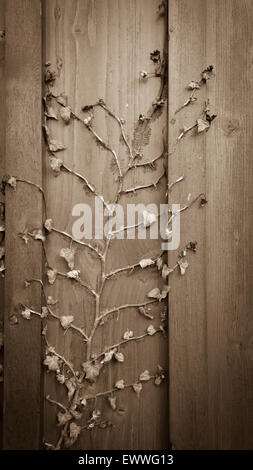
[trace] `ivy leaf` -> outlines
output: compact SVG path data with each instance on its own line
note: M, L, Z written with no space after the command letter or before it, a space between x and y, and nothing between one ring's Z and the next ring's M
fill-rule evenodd
M142 223L144 227L148 227L155 222L157 218L155 214L148 211L144 210L142 214L143 221L142 222Z
M59 358L57 356L53 355L47 355L43 363L43 364L47 366L49 370L54 371L60 370L59 369Z
M45 318L47 317L49 312L48 313L48 309L47 306L42 306L41 318Z
M14 176L10 176L6 181L6 183L10 186L15 190L16 190L17 182L16 178Z
M186 270L187 269L189 265L187 260L183 259L180 259L178 262L179 267L180 271L180 274L183 275L185 274Z
M47 299L47 304L50 305L55 305L58 301L53 299L53 297L52 296L48 296Z
M68 272L67 271L67 275L66 273L67 278L78 280L79 279L80 271L81 270L72 270Z
M150 374L148 370L146 370L140 374L139 379L141 382L144 381L149 381L151 378Z
M156 386L162 385L161 384L164 379L165 379L165 375L164 370L159 364L158 367L158 373L156 375L155 380L154 382Z
M46 238L44 234L43 234L41 229L35 229L34 231L33 229L32 235L31 233L32 237L36 240L39 240L43 242L43 244L46 240Z
M56 374L56 378L57 380L60 384L64 384L65 382L65 376L62 374Z
M51 152L55 152L65 150L66 148L66 146L60 142L55 139L53 139L48 142L49 149Z
M71 116L71 109L68 105L68 107L62 107L60 111L60 115L62 119L65 123L65 124L69 124Z
M67 97L65 93L61 93L56 99L57 103L63 106L66 106L67 102Z
M57 270L53 269L49 268L51 269L48 269L46 274L47 274L49 284L53 285L55 281L57 276Z
M58 120L57 116L53 108L54 107L47 106L45 113L45 116L49 119L51 119Z
M51 232L52 231L53 221L52 219L46 219L45 224L44 222L44 226L47 231L47 232Z
M166 285L164 285L161 292L159 301L166 298L168 293L170 290L170 286Z
M87 401L85 397L83 398L82 398L81 402L80 402L82 406L86 407L85 406L87 405Z
M62 413L63 412L58 412L57 415L58 422L58 426L63 426L69 421L72 419L72 415L68 412Z
M76 390L76 386L74 380L75 380L72 376L72 378L66 380L65 383L66 388L67 386L68 392L68 398L70 402Z
M74 269L74 260L75 250L72 248L62 248L60 251L60 256L64 258L67 263L68 267L72 270Z
M56 157L50 157L50 166L53 171L57 174L59 174L61 170L62 164L63 166L63 161L60 159Z
M92 383L95 382L97 377L99 376L101 368L102 368L102 364L97 362L93 363L88 362L84 362L82 365L83 370L85 373L85 379L90 382Z
M22 317L25 319L30 320L31 318L31 310L30 310L27 308L21 312Z
M139 382L136 383L132 385L134 386L132 386L134 391L135 391L138 397L139 397L143 387L141 383Z
M159 299L160 297L160 292L159 288L155 288L153 289L146 295L150 298L154 298Z
M207 130L208 128L209 130L210 124L208 121L202 119L202 118L198 118L200 119L197 119L197 132L200 133Z
M187 88L188 86L188 89L194 90L195 89L199 89L200 87L199 83L196 81L192 81L188 84Z
M123 337L124 340L128 340L133 337L133 331L132 331L128 329L127 329L124 334Z
M110 362L114 355L114 353L118 350L115 348L105 353L103 358L101 362L101 364L107 363Z
M157 63L161 61L160 52L159 50L154 50L154 51L150 53L150 60L151 60L155 63Z
M171 274L173 271L173 269L168 267L167 264L164 264L163 266L162 273L162 277L165 281L169 274Z
M160 270L162 269L163 265L163 261L162 257L159 257L156 262L157 266L157 269Z
M71 438L75 438L76 439L79 435L81 431L81 427L77 425L75 424L77 423L72 422L70 425L69 429L69 433Z
M139 263L142 269L155 263L154 262L152 259L151 259L142 259Z
M125 387L125 383L123 379L118 380L115 384L115 388L120 389L124 389Z
M124 363L124 354L120 352L116 352L114 355L114 356L117 361L122 363L123 361Z
M150 314L146 312L148 311L146 311L145 307L139 307L138 309L139 313L146 317L147 318L151 319L155 318Z
M117 398L115 397L113 397L109 396L108 399L110 405L113 410L115 411L117 407L116 402L117 402Z
M60 319L60 323L63 328L66 329L70 326L74 319L75 318L71 315L67 316L62 316Z
M152 336L153 335L156 333L156 330L153 325L150 325L147 329L147 331L148 335Z

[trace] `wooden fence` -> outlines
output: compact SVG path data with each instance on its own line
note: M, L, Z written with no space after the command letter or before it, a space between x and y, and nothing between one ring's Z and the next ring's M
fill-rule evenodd
M156 96L165 100L163 112L152 117L150 142L143 150L144 162L168 153L165 165L160 157L155 169L143 166L129 171L124 189L153 184L168 169L156 188L123 194L123 203L165 203L167 186L183 174L186 178L169 192L169 202L187 204L203 191L207 196L208 204L201 209L197 203L181 214L181 248L190 241L197 241L197 253L187 253L189 268L183 277L177 270L170 277L171 292L168 299L146 311L153 319L143 317L136 307L124 309L98 329L94 339L92 352L97 353L110 344L118 343L127 329L140 336L152 322L157 330L163 321L160 315L168 303L168 335L158 334L124 345L125 362L104 367L98 382L88 387L92 395L111 389L119 378L132 385L143 370L154 372L160 363L167 371L167 380L158 387L145 382L139 399L129 388L117 393L116 411L98 396L93 405L101 411L104 421L92 429L83 429L73 448L100 449L182 449L247 449L253 446L252 311L252 190L251 136L252 120L252 2L248 0L168 0L168 22L166 3L157 0L0 0L0 113L5 125L0 132L1 175L12 175L43 187L46 201L46 215L41 190L19 180L15 191L8 185L0 200L5 203L5 279L1 278L0 321L4 323L4 389L0 396L3 401L2 440L4 449L37 449L60 441L55 407L45 396L67 405L66 393L55 379L55 374L41 367L45 348L40 326L46 322L33 314L30 321L23 318L21 311L26 306L39 313L45 302L40 282L32 282L24 289L25 280L42 279L48 296L53 296L58 302L53 308L57 316L72 315L83 332L92 329L94 300L81 284L59 275L54 285L46 284L46 271L50 267L66 274L66 263L59 255L60 249L70 247L68 237L54 231L46 237L46 259L42 243L29 236L34 229L38 232L47 217L52 218L54 227L71 235L73 220L72 207L79 203L94 204L94 194L86 193L75 172L84 176L106 201L113 199L118 181L111 163L112 152L97 146L90 129L76 118L68 126L61 120L48 120L49 132L67 148L59 153L67 169L54 177L42 132L44 117L42 98L45 94L44 74L50 70L55 72L53 94L62 97L75 113L84 119L81 108L102 98L115 114L126 121L124 125L130 142L140 114L146 114ZM101 312L122 305L141 305L147 301L146 293L157 285L159 273L153 267L111 277L106 284L101 301ZM138 263L143 258L154 258L159 250L161 240L113 240L108 253L105 273ZM77 369L84 360L84 345L75 331L64 330L57 319L48 318L47 341ZM128 152L119 136L120 123L100 107L95 108L94 128L120 157L120 164L127 165ZM75 259L84 283L99 289L101 272L99 258L74 242L76 248ZM168 82L160 97L161 77L139 78L140 70L152 72L155 65L148 56L156 49L168 57ZM203 103L209 99L211 112L218 115L208 131L197 136L194 129L178 141L181 130L194 124L203 111ZM192 80L199 80L200 74L210 64L215 65L215 76L197 91L198 100L177 112L190 95L185 86ZM178 250L168 254L168 265L173 266L178 260ZM51 103L58 117L60 105L53 98ZM29 240L26 244L20 235L27 230ZM102 250L102 240L93 249Z

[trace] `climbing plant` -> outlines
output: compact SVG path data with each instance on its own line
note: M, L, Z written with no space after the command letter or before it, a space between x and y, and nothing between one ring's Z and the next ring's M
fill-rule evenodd
M77 440L82 430L91 430L95 427L105 428L114 425L102 415L97 402L97 398L106 399L112 410L118 410L117 394L127 388L140 398L143 387L151 383L158 387L165 379L165 370L159 363L154 371L140 370L135 382L127 383L121 375L110 389L95 393L90 385L98 381L102 370L112 366L114 362L123 363L127 354L127 346L132 343L158 335L166 335L167 325L167 312L166 301L169 289L168 278L177 270L183 276L188 266L187 255L189 251L196 252L197 242L191 241L179 251L177 261L174 266L168 266L166 259L166 252L160 251L154 258L148 255L132 264L107 272L108 253L118 232L125 231L130 227L125 226L111 232L104 237L102 248L97 246L95 241L77 240L73 235L58 228L48 212L45 192L43 188L31 181L14 175L8 175L3 178L1 189L4 194L6 189L15 190L18 184L29 184L41 193L43 199L45 219L42 228L36 229L27 227L22 233L16 234L27 244L32 239L42 244L45 260L45 277L41 279L27 279L24 286L28 288L35 282L41 286L43 302L40 312L28 305L20 304L20 314L24 320L30 320L34 316L40 317L42 325L42 334L45 344L45 355L42 363L49 373L54 375L58 384L66 390L66 401L60 402L48 394L45 399L57 408L56 423L59 428L59 436L56 443L44 442L47 449L70 448ZM80 110L74 110L67 104L66 94L55 94L54 87L58 74L52 70L50 63L46 63L44 76L45 90L43 99L44 107L43 129L47 154L53 174L60 176L61 172L66 172L82 183L87 191L100 200L111 216L114 211L114 205L120 202L122 196L156 188L160 185L163 178L167 178L167 159L176 149L182 139L194 129L199 134L207 131L216 116L210 113L208 101L204 106L203 113L190 127L184 127L180 132L171 152L165 147L162 153L148 161L143 160L143 147L148 145L153 122L160 117L166 107L167 99L167 49L166 44L163 51L155 50L150 53L152 71L141 70L139 79L145 81L155 78L161 82L158 96L154 98L149 110L144 114L140 113L131 141L126 134L124 120L113 111L103 99L98 99L95 103L83 105ZM61 119L67 127L75 122L94 138L94 142L106 151L112 158L113 170L117 175L117 188L113 201L107 201L97 190L87 177L67 165L58 155L67 147L54 137L49 124L50 120L57 121ZM126 274L145 269L156 269L164 284L162 288L156 286L146 293L147 299L141 303L128 303L105 309L101 308L104 289L107 281L121 274ZM62 315L57 314L55 307L58 300L47 294L47 283L53 286L59 277L77 283L84 288L84 295L90 295L94 300L94 311L89 314L93 317L90 332L76 324L74 316L67 313ZM129 327L122 335L121 339L100 351L93 351L93 341L96 333L110 317L111 321L119 313L129 308L135 308L147 322L142 334L137 336ZM75 369L71 361L58 351L48 338L48 318L59 322L63 332L70 330L78 334L85 347L85 358L79 369ZM103 139L94 125L94 109L99 109L115 121L119 127L120 137L128 155L128 161L125 166L111 144ZM98 288L82 280L76 261L76 244L96 256L101 266ZM54 232L70 241L69 248L61 248L58 255L66 261L66 272L61 272L51 265L47 252L47 240ZM148 169L155 172L157 161L163 159L164 163L162 173L155 176L150 184L125 187L126 175L138 168ZM197 92L213 75L213 66L209 66L202 72L199 81L192 80L187 86L190 91L190 96L175 113L197 101ZM137 228L140 224L148 230L157 220L159 216L145 210L142 215L142 221L132 228ZM201 207L207 203L205 195L201 193L179 209L178 214L188 209L195 203L199 202ZM152 308L157 302L160 306L160 326L154 328ZM185 177L180 175L177 180L168 184L166 196ZM5 273L3 242L0 248L1 274ZM171 236L171 223L176 214L169 211L167 237ZM163 1L159 8L159 17L164 15L165 3ZM4 212L1 210L1 232L4 232ZM0 348L3 343L3 335L0 334Z

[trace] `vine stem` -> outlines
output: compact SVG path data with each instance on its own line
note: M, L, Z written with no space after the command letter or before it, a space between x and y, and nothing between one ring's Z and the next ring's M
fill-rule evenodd
M66 232L55 228L56 227L52 227L51 231L62 235L70 239L71 241L86 247L97 254L100 258L102 257L102 253L96 248L91 245L91 244L75 239L73 236Z
M103 319L110 314L123 310L129 308L135 308L144 307L148 305L152 304L159 301L156 299L148 301L147 301L143 303L127 304L121 305L118 307L113 307L112 309L104 311L103 310L98 318L99 323L102 319Z

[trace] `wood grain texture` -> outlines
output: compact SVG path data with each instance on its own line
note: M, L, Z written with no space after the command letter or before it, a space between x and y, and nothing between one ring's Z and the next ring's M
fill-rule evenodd
M205 209L194 207L181 217L181 245L190 240L198 240L198 253L189 257L190 267L186 278L171 280L172 290L169 302L170 312L169 339L170 361L170 428L172 445L177 449L252 449L253 405L252 352L253 331L252 314L253 271L252 258L252 211L253 195L251 186L253 169L252 162L252 23L253 5L251 1L226 0L222 1L182 0L170 0L169 5L169 140L171 148L183 126L193 124L202 111L203 101L209 97L211 110L219 115L205 136L192 134L185 137L169 160L170 180L184 173L187 177L184 185L174 189L170 202L184 203L190 192L192 196L206 190L208 203ZM175 115L175 111L189 94L185 88L189 80L198 80L200 72L209 64L215 65L216 75L198 94L198 102ZM170 253L169 258L172 263L174 254Z
M1 33L0 42L0 81L1 85L0 90L0 113L2 125L0 127L0 181L2 178L5 173L5 161L4 157L5 153L5 88L5 38L4 34L5 28L5 0L0 0L0 35ZM4 278L0 276L0 331L3 332L4 306ZM3 383L0 382L0 449L2 449L2 442L3 420ZM0 348L0 364L4 363L3 362L3 349ZM0 196L0 202L4 203L4 198L2 194ZM4 238L2 233L1 236L1 244L4 243Z
M77 114L82 115L81 107L103 98L111 109L126 120L127 133L131 140L134 127L140 113L146 113L158 92L160 84L159 79L152 79L143 84L139 79L139 71L153 68L148 54L155 49L163 50L166 26L163 19L157 19L158 0L111 0L83 1L52 0L44 2L44 62L50 61L52 70L59 71L54 87L56 93L65 92L68 97L68 103ZM168 444L167 401L167 386L163 385L159 390L152 384L146 386L139 401L132 389L119 393L118 412L113 412L106 401L99 400L93 405L100 409L104 417L115 423L112 429L95 429L91 432L83 432L76 446L81 449L148 449L166 448ZM111 167L111 155L97 146L85 127L76 121L67 127L59 122L49 124L53 136L62 141L68 149L60 154L66 164L87 177L89 181L106 200L112 199L116 189L116 176ZM126 362L105 368L97 384L90 388L91 393L112 388L117 379L124 378L127 383L134 381L144 369L155 371L158 363L166 367L167 357L167 340L160 335L125 347ZM71 215L72 207L77 203L88 203L94 209L93 197L86 194L81 183L65 172L55 179L52 173L45 153L45 185L49 211L55 226L70 233L74 219ZM103 309L127 303L144 302L148 291L158 283L158 274L152 271L119 276L108 282L103 295L102 305ZM47 290L58 302L56 309L58 314L73 314L77 325L89 331L94 313L94 303L92 297L80 286L63 279ZM119 341L127 328L132 329L136 335L144 332L150 322L139 315L135 308L123 312L100 328L95 338L92 353L102 351L104 347ZM106 264L106 272L120 267L135 263L160 251L160 241L151 240L114 240ZM64 335L60 326L51 321L48 332L49 342L79 369L85 357L85 347L78 336L69 331ZM100 110L95 110L94 128L119 152L121 164L126 164L127 154L119 138L118 125ZM89 251L77 246L76 267L81 270L81 278L95 287L99 284L100 263ZM166 110L163 116L153 123L150 144L144 150L145 161L159 155L163 149L163 141L167 131ZM51 265L61 271L66 271L66 265L59 255L60 248L69 246L68 241L54 233L47 242L48 257ZM157 190L140 192L133 198L124 195L123 201L124 207L127 202L159 203L165 201L166 178ZM45 409L44 436L47 441L55 443L59 432L56 426L56 410L46 402ZM133 171L126 181L126 187L154 181L164 168L161 160L155 172L139 170ZM66 394L61 392L52 374L45 374L45 393L66 403ZM160 306L153 308L155 326L159 325ZM85 411L84 416L85 421L89 412ZM97 243L102 248L102 241Z
M25 279L41 277L42 256L41 244L33 241L26 245L17 234L27 229L41 228L42 219L42 199L38 189L19 182L16 191L6 188L6 262L8 266L5 282L5 350L4 361L5 367L4 398L4 449L38 449L40 444L41 343L40 324L36 317L33 321L24 321L20 314L19 304L33 305L34 308L41 308L41 293L39 288L34 285L28 289L24 288ZM41 99L41 13L39 0L11 0L6 2L6 157L5 170L7 174L27 179L41 185L42 181ZM18 322L14 324L14 315Z

